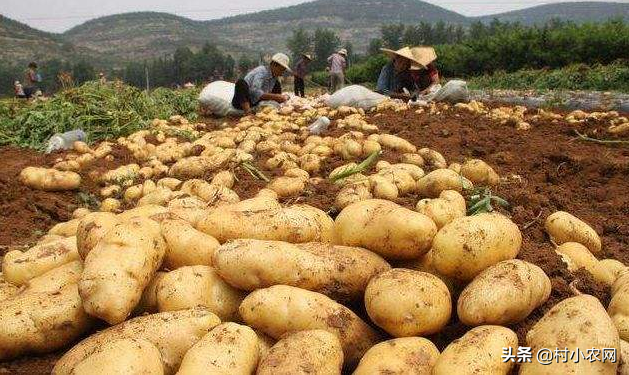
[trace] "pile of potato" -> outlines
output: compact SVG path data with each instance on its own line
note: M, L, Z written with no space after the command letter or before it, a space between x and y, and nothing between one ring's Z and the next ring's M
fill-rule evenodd
M217 130L207 132L179 117L154 121L151 128L117 140L117 144L130 150L137 161L100 175L102 204L98 212L79 208L68 222L57 224L30 249L6 253L0 277L0 361L70 348L55 366L53 374L342 374L454 374L508 374L516 363L502 361L503 347L517 352L518 337L508 326L522 321L549 299L552 287L549 277L536 265L517 259L523 241L519 227L505 215L491 212L467 217L465 191L474 187L500 184L500 175L479 158L449 164L439 152L372 128L360 110L340 108L335 110L347 132L339 137L309 135L306 128L312 118L332 112L318 103L300 111L293 108L263 111ZM629 339L629 271L620 261L596 259L602 248L598 234L586 223L565 211L548 216L545 229L570 270L584 269L614 289L608 312L596 298L578 293L556 305L530 329L525 344L536 352L544 348L614 348L619 354ZM402 154L401 163L377 162L371 169L337 180L341 187L335 203L341 212L334 218L316 208L303 204L281 205L280 198L302 195L308 186L347 171L368 156L389 149ZM254 161L264 162L269 169L282 169L283 175L274 179L253 198L242 200L233 189L237 182L234 170ZM581 361L542 366L534 360L521 365L521 373L617 373L618 363ZM72 171L28 169L22 180L30 186L56 190L78 184ZM441 332L455 317L471 329L440 352L427 337ZM341 158L348 162L325 177L322 172L331 158ZM414 211L392 201L403 196L419 197ZM87 146L75 144L76 155L95 155ZM93 328L105 322L111 327L95 333ZM146 142L150 134L159 144ZM57 163L77 160L73 155Z

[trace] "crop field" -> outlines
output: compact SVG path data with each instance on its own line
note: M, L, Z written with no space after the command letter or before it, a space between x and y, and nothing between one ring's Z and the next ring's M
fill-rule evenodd
M475 102L454 105L442 103L416 107L388 99L370 111L348 107L328 108L322 98L292 99L279 110L268 109L247 117L219 119L196 115L194 93L141 97L123 87L102 89L86 86L23 110L0 102L0 253L3 257L0 285L0 374L90 374L101 366L112 374L131 367L153 374L248 373L308 373L308 367L328 374L431 373L536 373L540 371L615 374L629 371L620 354L629 355L629 122L627 113L542 110ZM557 363L546 366L501 361L504 346L541 348L615 348L617 362ZM45 155L40 151L51 134L80 126L86 129L92 141L75 143L72 149ZM321 115L333 120L326 131L314 136L307 127Z

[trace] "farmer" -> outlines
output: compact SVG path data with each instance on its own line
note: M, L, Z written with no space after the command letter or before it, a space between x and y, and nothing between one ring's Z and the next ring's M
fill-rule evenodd
M347 56L347 49L341 49L336 53L332 54L327 60L329 65L331 92L333 93L344 86L345 76L345 70L347 66L346 58Z
M26 96L24 92L23 85L20 83L21 82L16 80L14 83L14 87L15 97L18 98L26 98Z
M290 71L289 65L290 61L289 57L282 53L278 53L272 56L271 62L268 66L262 65L250 71L245 77L238 80L235 85L235 93L232 102L234 108L242 110L247 114L251 113L251 108L255 106L262 101L273 101L282 103L288 100L288 96L282 94L282 89L278 77L282 76L286 71Z
M28 64L28 68L25 73L25 77L24 81L26 85L24 89L25 97L29 99L33 97L38 90L37 86L42 80L40 75L38 72L38 66L34 61Z
M420 65L418 63L409 47L405 47L396 51L384 48L380 49L391 58L391 61L385 65L382 69L377 82L376 92L389 96L396 99L409 100L412 98L412 94L416 89L410 70L412 66Z
M296 96L305 97L305 84L304 79L308 72L308 66L312 60L311 56L307 54L302 54L296 65L295 65L293 69L294 83L294 92Z
M411 77L416 87L417 95L425 95L431 92L434 87L440 83L439 73L434 64L437 57L435 50L431 47L416 47L411 49L411 51L417 63L413 63L410 69Z

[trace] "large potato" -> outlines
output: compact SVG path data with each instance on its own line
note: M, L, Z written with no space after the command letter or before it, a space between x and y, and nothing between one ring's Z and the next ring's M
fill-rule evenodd
M56 235L64 237L72 237L76 236L77 231L80 220L78 219L73 219L66 222L62 222L57 224L50 229L47 234L50 235Z
M389 340L378 344L368 350L361 360L353 375L380 375L385 374L416 375L430 375L439 355L439 351L435 345L427 339L418 337L406 337Z
M130 220L134 218L140 217L149 218L153 216L167 213L168 209L164 207L157 205L146 205L127 210L117 215L119 222L125 222Z
M199 306L203 306L216 315L223 321L231 321L238 320L238 308L244 296L242 292L234 288L221 279L213 268L206 266L193 266L191 267L182 267L165 275L160 281L156 291L158 310L161 312L187 309Z
M135 311L137 314L148 313L155 313L159 312L158 308L157 297L157 291L160 281L166 276L168 272L164 272L158 271L150 282L144 290L140 299L140 300L136 306Z
M471 280L485 269L501 261L515 258L519 252L522 242L522 238L519 228L513 222L503 215L495 213L485 213L477 215L456 219L442 228L435 236L432 249L434 268L443 275L464 281Z
M402 260L419 258L429 250L437 230L435 223L427 216L413 211L386 200L371 199L352 204L345 208L337 217L334 224L334 242L340 245L364 247L388 259Z
M356 364L365 352L378 341L379 336L375 331L348 308L321 294L294 287L280 285L254 291L245 298L240 307L240 314L245 322L252 327L258 329L276 339L281 338L286 333L305 330L322 329L337 335L341 341L346 361L349 365Z
M59 266L79 259L79 256L76 245L76 236L63 239L35 246L24 252L16 250L8 252L4 257L2 263L2 270L4 278L9 282L16 285L22 285L31 279Z
M567 264L569 271L575 272L582 268L583 268L592 275L595 280L609 286L613 284L615 280L614 276L603 267L595 256L582 244L575 242L566 242L556 248L556 252L562 257L563 261Z
M3 276L1 272L0 274L0 302L10 298L11 297L17 294L20 289L20 287L6 281Z
M340 375L343 364L343 353L340 342L336 335L324 330L306 330L291 334L279 341L270 349L268 354L263 358L258 366L256 375Z
M494 169L482 160L478 159L472 159L464 163L461 167L461 174L470 181L474 184L484 186L491 186L496 185L500 182L500 178L498 174L494 170Z
M569 213L561 211L557 211L546 218L545 227L552 240L558 245L568 242L578 242L585 246L594 254L600 253L602 247L600 238L596 232L586 223Z
M453 190L460 193L465 189L471 189L473 186L471 182L451 169L441 168L442 169L437 169L429 173L420 179L417 184L417 190L421 196L431 198L436 198L445 190Z
M149 218L138 217L126 222L118 224L112 229L105 236L87 256L85 260L84 271L79 282L79 290L87 313L104 320L111 324L121 323L129 316L141 298L143 290L149 283L161 265L166 251L166 244L161 234L160 225Z
M77 249L81 259L85 259L87 255L105 235L108 232L120 221L115 214L108 212L94 212L96 213L91 213L80 219L77 231Z
M72 375L110 375L114 374L121 375L159 375L164 374L164 368L160 352L155 345L148 341L143 339L120 339L107 342L92 354L77 364L73 370Z
M621 338L626 341L629 341L629 272L626 271L614 282L612 290L612 298L608 308L608 311L618 331Z
M519 260L508 260L496 264L483 271L465 288L458 299L457 310L459 318L465 325L476 326L485 324L502 325L509 325L525 319L533 310L541 305L549 298L551 291L551 281L541 268L533 264Z
M431 199L423 199L418 202L416 206L416 210L432 219L439 229L451 222L455 219L466 216L466 202L464 197L456 191L452 190L445 190L440 193L439 198Z
M501 326L481 326L472 329L459 339L448 345L439 357L433 369L432 375L449 375L453 374L470 375L484 374L507 375L515 363L509 361L505 362L502 360L503 348L512 348L512 352L517 353L518 341L517 335L509 329Z
M55 365L52 375L70 375L78 364L95 353L106 344L115 340L126 339L147 340L157 347L161 354L165 374L174 374L178 368L185 354L193 345L213 328L220 323L219 317L204 309L195 309L155 314L138 317L99 332L88 337L69 350Z
M214 264L220 276L230 284L239 289L250 291L276 285L289 285L321 293L337 300L347 300L360 298L370 278L390 268L389 264L377 255L361 248L338 246L321 243L293 244L276 241L246 240L235 240L222 245L215 255Z
M21 172L19 176L20 181L25 185L32 188L47 191L52 191L73 190L78 188L81 182L81 178L79 174L71 171L61 171L54 169L50 169L38 167L26 167Z
M604 259L599 261L600 266L611 275L614 281L618 279L621 275L629 269L626 265L619 261L614 259Z
M30 292L51 293L55 293L68 286L73 284L77 284L83 271L83 266L82 262L77 260L60 266L49 271L41 275L31 279L26 284L26 291Z
M616 328L602 305L597 298L589 295L580 295L563 300L548 311L529 331L526 336L526 345L532 348L532 362L521 364L520 374L524 375L533 374L616 374L618 363L582 360L576 361L570 360L565 363L553 361L549 364L540 363L537 359L537 353L542 349L551 351L568 349L568 353L575 352L578 348L585 356L585 350L598 349L601 353L603 348L609 348L618 352L620 348L620 340Z
M249 327L233 323L223 323L213 329L193 346L185 355L177 375L203 375L207 374L220 375L248 375L254 372L259 360L259 341L255 332Z
M216 250L220 245L217 240L213 237L197 230L184 220L179 220L167 219L160 222L162 233L168 247L166 253L163 264L164 268L171 270L186 266L204 265L208 266L212 266L212 258Z
M369 316L373 322L390 334L395 337L423 336L439 332L448 322L450 318L452 306L450 293L446 285L438 277L428 273L404 269L392 269L373 278L369 283L365 292L365 307Z
M624 340L620 340L620 349L621 347L620 355L619 374L622 375L629 375L629 344L628 342Z

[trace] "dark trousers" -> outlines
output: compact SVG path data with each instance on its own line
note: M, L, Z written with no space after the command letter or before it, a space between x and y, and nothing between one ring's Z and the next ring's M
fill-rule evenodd
M234 108L242 110L242 103L249 103L252 108L259 103L259 101L254 103L252 101L250 93L250 89L248 83L243 79L239 79L235 84L235 91L234 96L232 100L232 105ZM276 94L281 94L282 92L281 84L277 81L271 93Z
M294 92L296 96L305 97L305 83L304 79L296 76L294 78Z

